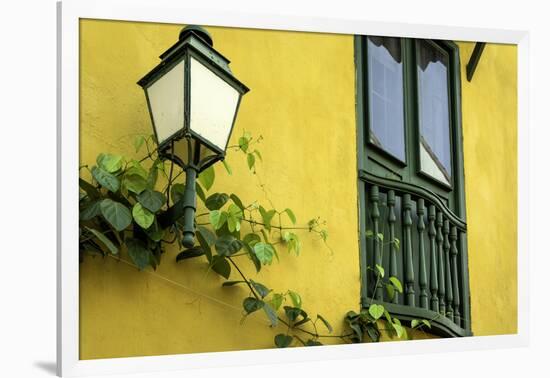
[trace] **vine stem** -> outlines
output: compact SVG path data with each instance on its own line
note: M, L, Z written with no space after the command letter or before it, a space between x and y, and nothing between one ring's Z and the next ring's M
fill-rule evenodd
M342 338L349 337L353 335L353 333L348 334L344 335L324 335L309 331L299 327L291 327L290 323L286 322L285 320L278 316L277 315L277 319L283 324L289 328L305 333L316 338ZM254 297L258 300L263 301L253 288L248 279L241 270L231 257L228 257L228 259L238 272L241 277L246 284L249 288Z

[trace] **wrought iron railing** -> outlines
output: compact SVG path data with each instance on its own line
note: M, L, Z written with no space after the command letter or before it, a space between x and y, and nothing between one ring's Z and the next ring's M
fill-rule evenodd
M432 332L445 336L471 336L470 319L466 223L449 210L446 200L423 188L380 177L361 171L360 178L364 184L364 209L365 214L362 246L365 251L363 264L364 278L363 301L383 303L390 313L404 320L419 318L431 320ZM378 282L372 270L365 267L373 267L377 264L382 266L389 276L396 276L403 283L403 294L395 293L392 298Z

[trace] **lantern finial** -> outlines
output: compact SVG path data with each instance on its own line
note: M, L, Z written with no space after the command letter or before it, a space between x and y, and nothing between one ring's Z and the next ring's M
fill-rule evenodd
M179 39L180 41L184 39L192 32L199 36L202 39L209 45L213 47L213 41L211 35L203 28L197 25L188 25L181 30L179 35Z

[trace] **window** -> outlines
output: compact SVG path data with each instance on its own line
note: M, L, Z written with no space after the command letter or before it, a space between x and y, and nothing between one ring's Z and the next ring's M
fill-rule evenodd
M406 321L415 318L433 319L433 331L445 336L465 336L470 334L465 202L463 171L460 93L460 67L458 47L453 42L374 36L357 36L355 42L356 47L359 193L362 287L362 303L370 303L370 298L383 303L393 315ZM377 264L383 266L388 275L397 277L403 284L404 293L391 296L376 280L372 268Z

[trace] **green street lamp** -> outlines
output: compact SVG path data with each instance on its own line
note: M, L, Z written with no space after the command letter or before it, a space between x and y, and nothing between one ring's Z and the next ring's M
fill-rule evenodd
M231 135L242 96L250 90L234 76L229 67L229 60L213 48L213 42L209 32L198 26L187 26L180 32L178 41L160 56L161 62L141 79L138 83L144 90L158 147L157 151L160 158L169 160L183 168L186 173L185 192L180 201L167 210L159 219L160 223L165 226L184 216L183 243L187 248L194 245L195 228L194 223L196 204L195 182L198 174L215 163L224 159L227 145Z

